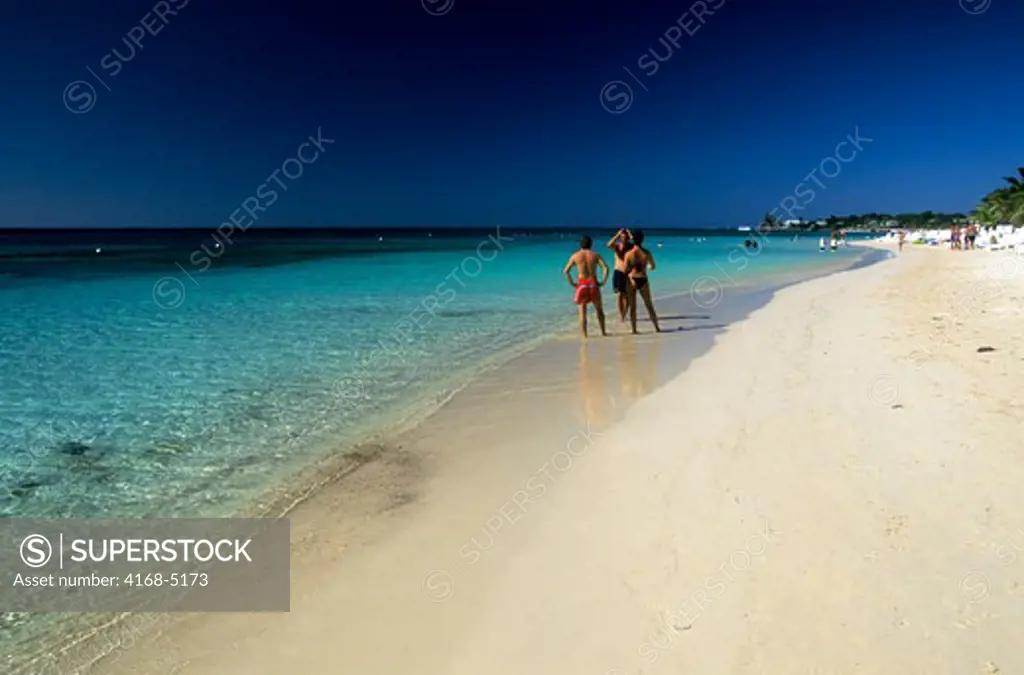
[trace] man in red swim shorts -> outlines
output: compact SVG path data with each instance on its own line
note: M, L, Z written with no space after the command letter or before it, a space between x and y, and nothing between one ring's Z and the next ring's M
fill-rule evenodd
M590 303L594 304L602 335L607 336L605 328L605 319L600 291L600 286L604 285L609 275L609 268L606 262L596 253L592 250L592 239L588 236L584 236L580 242L580 250L572 255L564 269L564 274L570 285L576 289L574 301L579 307L579 321L583 338L587 337L587 319L586 306ZM574 281L571 274L573 266L577 268L579 281ZM597 278L598 267L603 273L599 282Z

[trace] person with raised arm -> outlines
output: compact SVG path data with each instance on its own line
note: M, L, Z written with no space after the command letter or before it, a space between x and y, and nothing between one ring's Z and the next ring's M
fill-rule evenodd
M629 228L622 228L608 241L607 248L612 249L614 253L613 289L617 296L618 309L621 323L625 321L628 307L628 282L625 259L626 255L632 247L631 234Z

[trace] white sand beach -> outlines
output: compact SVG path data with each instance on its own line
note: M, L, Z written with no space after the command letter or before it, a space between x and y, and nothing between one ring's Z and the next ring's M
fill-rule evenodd
M338 673L464 675L696 673L709 674L1024 673L1024 401L1024 257L984 252L963 253L908 247L898 259L785 288L764 307L717 338L715 346L677 377L633 405L622 419L605 418L600 397L584 406L589 423L545 426L528 407L465 406L460 427L422 431L413 445L390 451L293 512L293 608L289 614L193 616L156 639L139 640L99 665L107 674L262 675ZM530 405L544 407L550 390L538 383ZM641 347L662 339L648 334L636 340Z

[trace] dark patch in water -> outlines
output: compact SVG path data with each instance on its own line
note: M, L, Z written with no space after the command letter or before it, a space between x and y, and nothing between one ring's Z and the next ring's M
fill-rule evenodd
M500 310L488 308L480 308L478 309L448 310L442 310L436 313L436 316L444 318L466 318L493 314L497 314ZM511 313L509 312L501 309L501 313Z
M80 456L84 455L92 449L89 445L76 441L65 441L60 444L57 449L62 454L74 456Z
M32 480L25 480L9 490L11 495L18 498L24 498L30 496L38 488L43 486L43 483Z
M363 305L345 309L345 312L353 314L379 314L386 313L390 311L387 307L381 306Z

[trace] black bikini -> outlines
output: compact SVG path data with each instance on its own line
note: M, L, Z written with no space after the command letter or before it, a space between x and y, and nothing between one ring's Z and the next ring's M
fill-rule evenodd
M629 277L638 291L642 290L647 285L647 277L643 276L633 277ZM642 269L647 270L648 260L646 253L642 247L637 247L645 253ZM641 268L634 267L634 269L641 269Z

